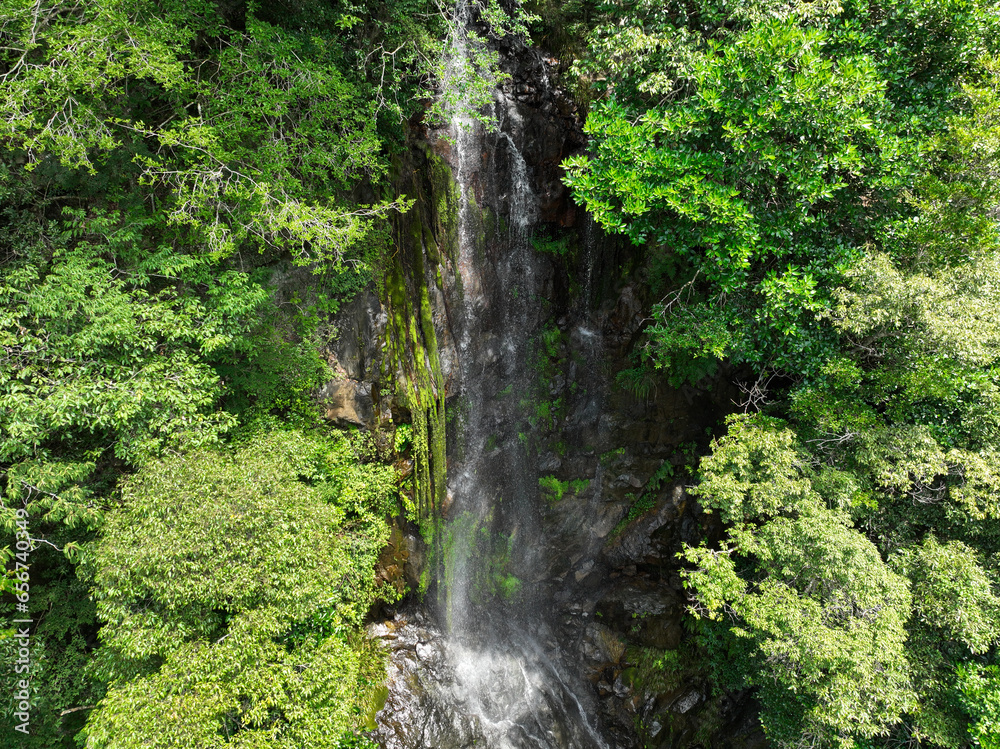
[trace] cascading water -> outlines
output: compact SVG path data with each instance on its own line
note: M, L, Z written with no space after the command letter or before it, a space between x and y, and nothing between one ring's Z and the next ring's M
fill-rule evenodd
M421 522L400 518L377 572L398 590L423 591L383 610L367 629L388 653L387 693L368 734L384 749L631 749L638 746L690 746L704 737L700 716L726 714L735 733L749 736L745 698L710 703L701 675L662 671L661 663L684 664L684 589L675 564L679 548L705 535L700 519L672 472L718 412L715 400L659 391L641 395L614 385L645 323L648 304L637 292L642 252L608 237L570 200L558 165L587 146L579 107L559 84L558 60L509 37L495 41L501 77L486 108L475 111L462 92L484 92L472 69L491 56L476 6L487 0L460 0L437 113L451 112L448 128L419 127L400 161L399 190L414 199L414 207L393 224L397 253L386 286L394 361L380 371L396 378L404 393L386 405L413 419L413 452L399 463L404 472L412 466Z
M395 734L384 730L379 739L389 748L485 746L494 749L607 749L597 727L593 691L565 661L558 631L547 539L541 528L537 464L528 444L533 343L544 317L539 297L537 259L530 240L537 209L529 169L517 145L525 139L516 105L497 88L492 117L474 117L458 92L469 75L478 38L468 33L474 22L468 0L458 0L444 84L451 120L447 136L453 173L459 189L457 274L462 288L450 312L457 342L459 393L447 405L457 424L449 450L449 494L451 502L442 532L443 579L438 581L435 618L444 636L432 635L433 622L423 619L414 651L422 662L397 665L391 679L421 693L419 706L394 703L392 710L431 713L418 734L407 733L407 720ZM499 122L496 132L487 132L482 120Z
M457 107L451 123L461 198L459 247L464 297L460 358L462 388L460 450L452 468L451 492L453 499L445 544L446 594L442 614L447 624L448 650L457 675L455 687L479 721L488 747L604 747L579 693L587 694L561 662L547 617L549 607L542 550L546 542L539 525L537 475L525 444L523 395L531 390L529 359L538 305L535 260L530 240L536 202L527 165L517 147L519 118L514 104L498 92L495 104L499 132L488 134ZM468 6L459 0L450 70L467 65L470 51ZM477 231L484 223L479 211L492 211L494 231Z

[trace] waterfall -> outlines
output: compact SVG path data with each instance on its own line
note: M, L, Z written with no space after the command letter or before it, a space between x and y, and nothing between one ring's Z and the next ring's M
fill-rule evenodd
M543 528L538 463L529 422L539 384L535 365L540 349L540 334L550 315L539 284L541 261L531 242L539 210L531 168L521 151L528 136L517 102L498 85L492 103L479 114L464 93L482 37L469 32L476 25L473 0L457 0L444 73L442 101L450 118L435 147L447 155L458 192L456 272L448 291L448 313L457 359L449 400L448 495L451 500L440 529L441 578L423 605L375 628L374 634L393 644L396 655L390 665L390 693L375 736L386 749L462 749L473 746L491 749L609 749L599 730L594 690L582 676L560 621L573 594L552 568L554 543Z
M538 474L523 431L530 403L532 337L537 329L539 303L535 254L530 241L537 208L529 169L518 147L520 119L515 104L497 91L494 107L499 130L490 134L464 110L469 102L459 100L449 127L455 146L454 168L460 191L459 250L463 298L460 351L461 389L459 444L449 491L454 498L445 532L445 596L439 616L445 622L448 653L456 675L451 698L462 701L479 724L487 747L604 747L586 703L590 694L561 660L558 642L548 619L551 611L542 550L547 542L540 528ZM459 0L448 70L458 75L467 70L473 43L466 32L472 20L468 3ZM485 223L495 226L490 233L480 229ZM492 212L492 221L484 221L482 212Z

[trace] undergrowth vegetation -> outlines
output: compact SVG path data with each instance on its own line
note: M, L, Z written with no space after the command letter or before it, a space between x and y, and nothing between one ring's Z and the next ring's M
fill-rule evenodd
M374 574L392 514L407 513L446 546L446 387L428 289L412 294L399 275L391 223L414 204L391 179L409 132L456 110L487 125L501 58L487 42L530 29L566 57L562 81L586 110L587 150L566 160L566 184L602 227L640 246L649 319L618 381L644 400L660 389L735 380L746 394L695 467L662 463L611 536L654 507L669 482L684 480L719 531L681 552L698 653L614 650L633 684L668 690L699 668L719 690L752 690L774 747L1000 747L1000 8L995 0L592 1L476 2L475 54L460 72L445 66L452 10L429 0L253 3L195 0L0 1L0 515L5 623L31 599L31 735L17 731L12 700L0 707L0 744L33 748L346 747L371 744L363 734L384 699L385 655L363 632L371 608L401 595ZM332 428L315 397L330 377L331 316L366 286L389 298L389 341L418 362L401 388L413 422L379 438ZM500 391L531 413L520 441L557 440L571 404L551 384L576 364L565 332L551 322L535 331L529 392ZM457 517L449 528L484 556L473 597L522 601L526 583L513 574L516 538L488 531L489 518ZM556 230L536 234L534 249L562 269L583 262L580 244ZM587 480L541 476L538 493L551 504L594 491ZM0 640L0 687L7 696L18 690L17 641L7 629ZM416 460L404 497L391 460L404 451ZM593 459L608 468L630 449L626 445ZM428 179L450 179L443 160Z

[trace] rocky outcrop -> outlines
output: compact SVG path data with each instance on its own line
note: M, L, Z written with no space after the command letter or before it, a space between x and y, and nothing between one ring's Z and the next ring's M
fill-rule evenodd
M327 355L331 365L336 372L352 380L371 383L380 377L387 321L387 313L373 288L361 291L348 301L334 318L334 335L327 349Z
M368 381L362 381L350 379L335 379L326 384L319 392L318 398L323 410L324 417L339 426L358 426L363 427L372 425L375 417L375 411L371 393L372 383Z
M414 749L421 747L440 749L467 749L482 741L483 733L476 720L462 709L462 700L458 690L442 699L441 692L454 689L455 681L445 650L444 640L438 627L419 606L414 606L370 626L368 632L389 654L388 681L388 699L379 714L378 727L372 736L383 749Z
M558 81L559 61L550 55L534 50L530 50L511 44L504 55L504 70L510 77L504 86L506 96L517 103L516 116L522 120L513 131L518 135L516 144L531 169L534 193L538 198L539 221L564 228L579 226L583 211L573 203L569 190L562 181L564 174L561 164L568 157L586 148L586 138L583 132L583 114L578 105Z

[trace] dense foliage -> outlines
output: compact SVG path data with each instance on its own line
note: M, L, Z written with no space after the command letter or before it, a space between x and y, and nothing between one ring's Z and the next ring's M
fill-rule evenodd
M410 117L435 117L430 100L461 102L473 116L491 96L499 57L484 41L524 30L525 15L491 0L467 5L478 20L473 63L457 77L443 67L453 9L428 0L356 4L347 0L293 0L273 4L201 0L98 0L87 2L0 0L0 528L31 551L1 552L10 572L0 580L5 594L31 582L31 736L15 733L14 701L4 703L0 744L32 746L354 746L384 675L382 657L360 631L373 604L398 593L375 587L375 561L387 538L386 516L395 510L397 475L381 463L390 456L330 428L321 417L315 393L333 376L323 352L333 332L332 314L391 263L389 221L411 203L391 191L391 171ZM3 688L15 694L16 639L2 642ZM4 596L4 614L15 612L14 596Z
M409 118L433 120L447 110L485 119L499 54L483 42L538 20L494 0L479 3L477 32L449 39L448 10L435 2L100 0L84 2L0 0L0 522L7 539L31 536L32 732L26 739L4 714L0 743L38 747L353 746L376 705L384 657L360 629L372 604L397 596L372 574L396 500L396 474L361 443L323 424L312 395L331 374L321 353L332 312L384 268L389 219L410 205L388 179ZM634 365L658 370L673 385L704 383L721 373L739 380L749 395L715 437L692 493L720 523L722 540L684 547L683 560L698 635L718 686L754 690L767 736L777 747L1000 746L1000 68L1000 9L995 0L580 1L537 3L549 39L576 53L573 88L588 105L589 151L567 161L567 182L600 224L645 248L651 319ZM0 652L0 685L14 693L14 640ZM446 67L442 49L472 43L469 65Z
M866 3L750 3L730 12L725 4L636 4L615 13L592 35L590 60L580 66L582 75L616 81L587 117L592 153L568 161L569 182L601 224L651 248L653 286L666 297L654 310L658 322L649 330L651 352L675 384L710 373L721 358L762 370L814 374L838 346L826 319L835 303L832 293L869 243L893 242L915 213L904 196L929 169L946 158L935 141L954 108L959 75L967 76L998 34L996 9L980 3L903 1L872 8Z
M309 439L293 432L273 434L226 453L206 451L149 464L125 484L122 506L110 515L85 567L93 578L98 617L104 622L96 665L111 686L85 729L86 747L270 746L276 743L305 747L340 746L368 711L384 676L375 647L364 640L359 628L374 601L388 592L377 588L371 572L389 532L383 518L394 508L395 482L391 467L359 465L347 438Z
M332 376L322 355L332 312L369 280L385 249L385 220L408 204L387 191L390 164L408 116L422 108L447 27L447 16L432 3L295 2L284 4L103 0L85 3L1 0L0 12L0 520L12 549L19 511L28 515L32 617L31 736L15 733L10 699L4 704L0 743L12 746L106 746L196 746L214 742L311 746L351 744L384 671L380 655L358 634L364 613L383 593L374 588L374 560L385 539L385 516L395 492L395 475L322 424L313 395ZM14 640L3 643L3 689L15 693Z
M1000 167L1000 7L976 0L896 0L886 3L635 3L603 6L576 74L595 96L587 122L591 152L567 162L569 184L602 224L647 247L654 316L641 355L673 383L698 382L724 365L749 395L702 463L696 492L704 509L726 523L722 542L686 548L687 580L709 658L722 685L755 687L769 739L781 746L997 746L997 665L1000 613L997 395Z

